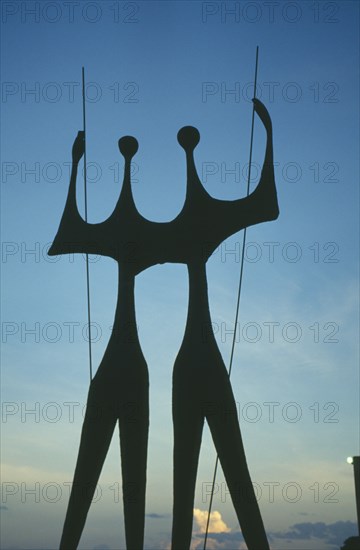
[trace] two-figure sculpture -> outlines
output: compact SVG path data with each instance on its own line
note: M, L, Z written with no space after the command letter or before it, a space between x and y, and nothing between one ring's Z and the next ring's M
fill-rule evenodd
M204 419L208 423L245 541L250 550L268 550L269 546L247 465L237 414L237 410L228 374L213 333L209 308L206 273L206 262L217 247L227 238L245 227L276 219L279 214L273 166L272 125L267 109L259 100L254 99L254 109L264 125L267 136L266 152L260 179L256 189L246 197L232 201L218 200L208 194L198 178L193 153L200 139L197 129L190 126L182 128L177 135L179 143L186 153L187 171L186 197L182 210L173 221L161 223L146 220L136 209L131 190L131 160L138 150L136 138L128 136L119 139L119 149L125 160L124 179L119 199L113 212L105 222L94 224L86 223L78 212L76 200L76 181L78 165L84 151L84 134L80 131L73 145L73 161L69 191L59 230L48 254L84 253L108 256L118 262L118 297L112 334L103 358L90 386L73 483L60 545L60 550L75 550L79 543L89 509L116 424L119 425L126 546L128 550L142 550L144 541L146 472L149 417L149 381L147 365L140 346L137 332L134 299L135 275L156 264L182 263L187 265L189 282L188 312L184 337L173 369L173 405L174 449L172 550L189 550L191 541L195 487Z

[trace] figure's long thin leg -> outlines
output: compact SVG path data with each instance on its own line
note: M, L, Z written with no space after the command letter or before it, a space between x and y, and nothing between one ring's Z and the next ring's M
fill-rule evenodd
M95 405L94 397L96 393L92 387L89 393L89 397L82 431L79 450L72 488L60 544L60 550L75 550L78 546L85 523L87 515L110 443L116 422L116 416L107 407Z
M221 375L214 385L214 398L220 404L214 410L213 414L207 415L207 419L228 487L244 538L249 550L268 550L269 546L259 508L247 465L237 414L237 410L230 383L227 375Z
M190 389L192 381L190 379L188 386L188 392L180 391L174 383L173 398L174 449L174 495L172 541L172 550L188 550L190 546L192 533L194 498L198 463L204 419L199 402L199 395L195 395Z
M126 545L128 550L142 550L144 542L145 510L146 482L147 449L148 439L149 417L148 394L147 388L136 400L126 402L120 415L119 422L123 492L124 513Z

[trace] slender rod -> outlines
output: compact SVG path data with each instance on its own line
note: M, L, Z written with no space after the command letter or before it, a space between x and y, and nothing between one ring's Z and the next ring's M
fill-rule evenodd
M89 221L88 220L87 190L87 171L86 148L86 118L85 95L85 70L82 66L82 90L83 120L84 142L84 195L85 217L85 222ZM87 297L87 306L88 328L88 338L89 360L89 365L90 383L92 380L92 357L91 334L91 320L90 297L90 287L89 264L89 257L87 252L86 254L86 275Z
M239 315L241 293L242 287L244 262L244 258L246 239L246 232L247 228L245 227L243 234L241 259L237 298L236 311L235 315L234 328L229 365L228 374L230 379L232 369L236 339L236 333ZM218 466L219 461L219 457L217 454L215 462L211 493L210 498L205 535L204 540L203 550L206 550L206 547L208 535L213 498ZM250 141L249 164L248 170L247 191L246 196L248 196L250 192L251 170L253 147L255 108L253 104ZM254 85L254 90L253 97L256 98L257 79L258 69L258 58L259 48L257 45L256 50L255 68Z

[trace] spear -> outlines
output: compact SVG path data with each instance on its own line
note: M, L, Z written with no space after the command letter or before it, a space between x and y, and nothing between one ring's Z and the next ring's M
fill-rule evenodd
M232 369L236 339L236 329L238 321L243 276L244 258L246 239L247 228L245 227L243 232L242 249L239 278L236 309L233 336L228 373L230 379ZM212 507L214 491L219 460L219 456L217 454L215 462L211 493L210 498L205 535L204 540L203 550L206 550L211 511ZM252 115L251 130L250 143L249 162L247 186L247 191L246 196L248 196L250 192L251 169L253 146L255 111L255 106L253 105ZM257 45L256 49L254 87L253 97L256 97L257 76L258 70L258 58L259 48Z
M85 95L85 70L82 66L82 102L84 142L84 168L83 172L84 176L84 195L85 217L85 222L89 221L88 220L87 197L87 172L86 149L86 118ZM86 254L86 276L87 298L87 313L88 323L89 365L90 383L92 380L92 358L91 335L91 324L90 301L90 288L89 265L89 257L87 252Z

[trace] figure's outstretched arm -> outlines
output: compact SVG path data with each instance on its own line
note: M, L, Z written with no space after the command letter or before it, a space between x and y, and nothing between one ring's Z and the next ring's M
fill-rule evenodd
M262 222L274 220L278 217L279 213L274 173L273 152L272 124L269 113L264 105L258 100L254 98L254 108L256 113L264 125L267 135L267 141L264 161L259 182L255 190L246 197L238 200L232 201L215 200L216 204L214 209L217 213L216 219L219 232L222 233L223 240L231 235L244 228Z
M72 166L69 189L65 206L59 228L52 245L48 253L50 256L70 253L78 253L101 254L108 255L102 248L100 240L103 242L100 228L102 224L89 224L83 220L78 210L76 200L76 182L78 169L78 165L84 153L84 131L79 131L75 139L72 150Z
M256 220L252 224L264 221L270 221L276 219L279 214L279 210L275 182L273 152L273 143L272 124L270 116L264 104L257 99L253 99L255 112L259 117L265 128L267 136L267 141L265 155L259 183L254 191L247 197L250 208L257 208L258 212L255 214Z
M79 215L77 207L76 198L76 183L79 163L84 154L85 146L84 135L84 131L79 131L74 141L72 149L72 166L69 189L66 204L64 211L74 216Z

